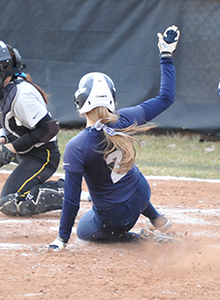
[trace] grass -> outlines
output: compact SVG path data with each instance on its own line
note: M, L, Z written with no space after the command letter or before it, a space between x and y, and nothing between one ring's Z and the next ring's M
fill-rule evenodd
M207 141L201 142L200 135L185 135L177 134L157 135L149 134L145 134L137 135L136 137L140 142L142 146L141 153L137 156L136 164L145 176L169 176L186 177L206 179L220 179L220 141ZM61 154L61 160L57 172L63 172L62 166L64 149L67 142L79 132L79 130L67 130L61 129L58 135L58 141ZM6 166L5 169L9 169L13 167Z
M201 142L200 135L192 135L170 134L164 135L142 134L135 137L139 140L142 146L141 152L136 161L136 164L144 175L148 176L152 175L157 176L168 176L187 177L207 179L220 179L220 141L207 141ZM60 150L62 154L61 161L59 168L60 172L62 171L62 158L66 142L77 134L80 130L60 130L58 137Z
M168 176L187 177L207 179L220 179L220 143L217 141L209 141L201 142L200 135L188 136L183 136L179 134L174 134L172 135L155 136L153 135L143 135L138 137L138 139L142 145L142 149L141 154L135 162L144 175Z

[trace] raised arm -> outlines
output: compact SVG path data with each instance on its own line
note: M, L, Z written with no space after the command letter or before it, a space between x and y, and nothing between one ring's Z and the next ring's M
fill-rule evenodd
M153 119L168 108L174 101L176 77L174 64L173 63L172 55L176 48L180 33L176 26L172 26L167 29L164 34L158 33L158 46L160 53L160 67L161 71L160 88L158 95L156 97L149 99L138 105L133 107L122 109L118 111L121 117L118 124L121 128L129 126L135 122L139 125L141 125Z

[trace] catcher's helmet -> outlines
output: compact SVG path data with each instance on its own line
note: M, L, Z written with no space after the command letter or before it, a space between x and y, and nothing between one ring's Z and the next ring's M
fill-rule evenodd
M78 89L75 93L74 98L75 105L81 115L82 114L88 112L97 107L103 106L108 108L111 112L115 112L115 105L116 103L115 98L116 92L113 81L106 75L102 73L97 72L93 72L85 75L80 80Z
M3 83L6 78L6 77L11 76L17 73L20 73L21 69L25 68L25 65L22 65L21 62L21 57L17 49L10 47L12 46L7 45L2 41L0 41L0 90L2 87ZM14 55L13 58L10 54L9 49L12 49Z

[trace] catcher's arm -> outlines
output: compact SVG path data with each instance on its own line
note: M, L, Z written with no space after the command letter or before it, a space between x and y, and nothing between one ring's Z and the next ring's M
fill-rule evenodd
M1 166L11 163L9 162L14 162L16 161L16 157L17 155L15 150L12 144L9 144L3 145L5 144L0 144L0 167L3 167ZM7 148L6 146L6 145L7 145Z

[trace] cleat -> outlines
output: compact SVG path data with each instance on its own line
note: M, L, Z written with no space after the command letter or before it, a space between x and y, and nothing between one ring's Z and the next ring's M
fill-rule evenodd
M0 200L0 211L5 214L8 215L15 216L17 215L18 207L17 209L18 203L17 199L18 195L17 193L13 193L15 194L11 194L1 197Z
M18 215L18 204L16 199L13 199L5 203L4 204L0 209L0 210L3 214L11 216L15 216Z
M0 211L2 207L5 203L6 203L13 200L13 199L17 199L18 194L16 193L12 194L9 194L5 196L1 197L0 198Z
M140 239L145 240L150 240L154 242L155 243L164 244L170 242L175 242L179 241L179 238L173 233L163 233L156 230L151 230L147 228L142 228L140 234Z

